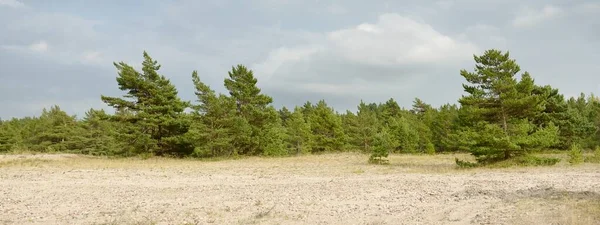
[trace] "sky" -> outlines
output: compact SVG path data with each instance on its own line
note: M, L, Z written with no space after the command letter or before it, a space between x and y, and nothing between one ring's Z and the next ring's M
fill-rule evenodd
M196 98L191 79L192 71L197 70L201 80L218 92L227 93L222 84L232 67L241 64L252 69L263 92L274 98L274 106L291 108L309 101L314 103L322 99L338 111L355 110L359 102L384 102L393 97L402 107L410 108L416 96L431 105L454 104L463 95L461 69L472 71L475 64L473 57L489 49L508 51L524 71L528 71L539 85L552 85L567 97L600 92L600 0L422 0L418 1L390 0L139 0L0 0L0 118L36 116L44 109L56 105L67 112L80 118L90 109L111 109L99 99L101 95L123 96L116 82L117 72L112 62L125 62L140 69L144 50L162 65L160 72L175 84L182 99L194 102Z

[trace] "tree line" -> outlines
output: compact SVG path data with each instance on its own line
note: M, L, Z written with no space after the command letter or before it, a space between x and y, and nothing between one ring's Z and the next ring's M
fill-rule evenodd
M124 92L123 96L115 97L102 95L101 100L116 111L110 115L103 110L91 109L81 118L69 115L57 106L42 110L41 116L0 120L0 152L25 150L39 152L68 152L94 155L121 156L149 155L183 157L228 157L241 155L284 156L327 152L358 151L371 154L370 162L378 162L392 153L413 153L470 152L482 163L499 161L545 149L594 148L600 144L600 101L595 95L566 98L557 89L547 85L537 85L529 72L521 72L520 67L508 52L491 49L474 58L476 64L473 71L461 70L460 74L466 82L462 85L465 93L456 103L433 107L416 97L411 108L402 108L393 98L381 103L359 102L356 112L337 112L323 100L314 103L309 101L292 109L284 107L277 109L272 105L273 98L261 92L252 70L242 65L233 66L223 83L228 93L217 93L203 81L197 71L193 71L190 78L195 87L196 101L185 101L179 98L177 88L163 75L159 74L160 64L144 52L141 72L124 62L114 63L118 75L116 79L119 89Z

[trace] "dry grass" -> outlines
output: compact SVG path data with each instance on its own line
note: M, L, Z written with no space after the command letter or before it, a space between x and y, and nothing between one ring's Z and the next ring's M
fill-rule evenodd
M497 171L515 171L528 170L537 168L520 167L496 168L481 167L472 169L458 169L455 162L456 158L469 161L475 161L471 155L462 153L452 154L423 155L407 154L390 154L388 165L375 165L367 163L368 155L359 153L327 153L316 155L307 155L292 157L275 158L255 157L246 157L235 159L211 159L207 160L190 158L182 159L155 157L146 159L138 158L112 158L67 154L24 154L20 155L14 154L0 155L0 167L43 167L81 169L137 169L150 168L159 170L163 169L183 169L200 168L208 171L215 170L230 169L234 170L242 165L246 169L250 168L266 173L270 171L277 172L304 173L307 166L328 169L333 173L339 173L362 174L366 173L385 174L402 172L403 173L467 173L490 170ZM538 168L545 169L570 167L566 154L551 153L553 154L539 154L540 156L547 157L562 158L561 162L554 166Z
M148 159L134 158L111 158L64 154L8 155L0 155L0 167L45 167L79 169L136 169L151 168L159 170L166 169L202 168L208 171L212 170L235 169L242 165L246 169L250 168L267 173L272 172L306 173L305 168L311 166L328 170L335 174L340 173L362 174L367 173L385 174L401 172L406 173L435 173L462 172L456 169L454 158L471 159L471 155L465 154L414 155L394 154L389 156L390 165L374 165L367 163L368 155L357 153L329 153L316 155L306 155L294 157L275 158L255 157L248 157L237 159L207 160L189 159L180 159L153 157Z

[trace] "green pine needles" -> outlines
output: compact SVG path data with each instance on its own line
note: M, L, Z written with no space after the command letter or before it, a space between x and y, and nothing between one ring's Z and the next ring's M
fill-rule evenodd
M500 161L527 154L534 149L539 149L551 146L558 141L558 127L551 123L540 125L534 123L535 116L543 112L547 103L543 97L535 93L536 85L528 72L521 74L520 81L516 78L521 69L512 58L511 60L508 52L504 53L497 50L488 50L481 56L473 56L476 62L475 71L471 72L461 69L461 74L468 83L463 85L464 90L469 94L459 99L463 111L462 118L465 124L462 131L462 138L470 139L462 142L468 145L469 150L477 159L481 163L488 163Z

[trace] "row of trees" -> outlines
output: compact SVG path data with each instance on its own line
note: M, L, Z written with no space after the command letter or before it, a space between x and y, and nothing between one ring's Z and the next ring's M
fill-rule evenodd
M41 116L0 121L0 151L25 150L44 152L73 152L97 155L118 155L129 156L143 154L204 157L251 155L277 156L339 151L360 151L372 154L371 160L376 161L387 156L388 152L427 153L458 151L470 151L481 162L497 161L528 153L533 150L545 148L566 149L575 144L590 148L600 144L600 101L592 95L566 99L554 87L537 85L527 72L520 74L520 68L508 54L497 50L488 50L483 55L474 57L476 64L473 73L463 69L460 74L468 82L463 85L466 94L455 104L448 104L435 108L417 98L410 109L401 108L393 98L383 103L360 102L356 112L336 112L323 100L315 103L307 102L300 107L275 109L272 105L273 99L261 92L252 71L241 65L232 68L223 83L229 94L217 93L204 83L195 70L191 76L197 98L194 103L179 99L177 88L164 76L159 74L160 65L145 52L141 72L122 62L114 64L118 72L117 82L120 89L127 93L121 97L101 96L102 101L115 109L115 114L108 114L102 110L90 109L81 120L66 113L56 106L43 110Z

